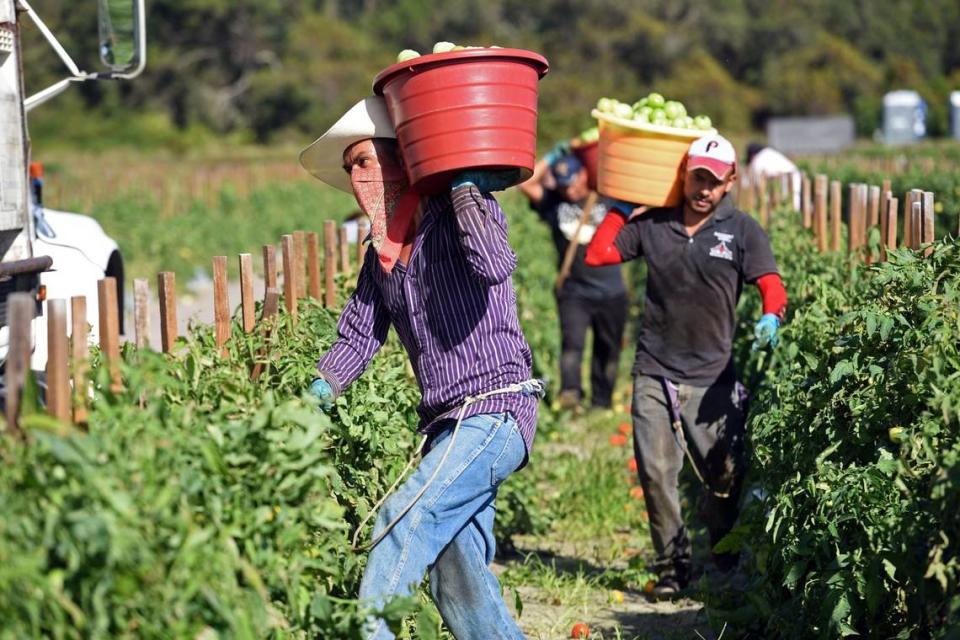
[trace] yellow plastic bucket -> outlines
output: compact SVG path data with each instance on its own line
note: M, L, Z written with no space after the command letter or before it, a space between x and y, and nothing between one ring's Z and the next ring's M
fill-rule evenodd
M691 130L637 123L594 110L591 115L599 121L599 158L597 191L603 195L634 203L657 207L679 205L682 200L682 183L681 168L688 149L693 140L716 133L716 129L706 130Z

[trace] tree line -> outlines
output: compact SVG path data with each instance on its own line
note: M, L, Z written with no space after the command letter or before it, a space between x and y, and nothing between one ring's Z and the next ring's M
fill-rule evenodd
M260 142L306 138L321 131L351 103L370 91L373 76L406 47L428 53L435 41L447 40L463 44L512 46L541 51L551 62L551 71L541 85L541 135L552 138L570 135L590 124L589 110L601 95L631 100L653 90L685 102L692 111L706 113L725 130L742 131L758 128L773 115L851 113L861 134L869 135L880 125L882 93L894 88L919 90L930 106L928 129L935 136L949 130L948 94L960 86L960 4L953 0L849 0L725 0L716 4L690 0L539 0L433 1L425 0L149 0L148 5L148 67L143 76L130 83L90 83L77 87L72 96L42 108L61 123L83 113L148 115L178 129L244 136ZM96 3L92 0L32 0L35 7L87 69L96 67ZM38 90L62 74L60 63L33 28L25 29L25 64L28 90Z

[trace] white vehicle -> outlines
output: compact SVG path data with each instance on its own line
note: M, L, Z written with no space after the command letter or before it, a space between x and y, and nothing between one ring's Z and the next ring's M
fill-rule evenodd
M96 73L82 71L26 0L0 0L0 365L5 363L9 339L6 302L12 292L31 292L37 297L37 310L32 329L34 348L31 367L36 370L44 370L47 354L44 312L46 299L68 299L74 296L86 296L88 301L88 321L92 326L91 339L98 337L97 306L97 281L106 276L117 277L121 319L123 315L123 263L119 248L93 218L79 214L49 210L42 206L42 176L27 177L31 153L26 113L66 90L73 83L94 80L132 79L142 72L146 59L146 45L144 0L97 0L100 58L108 71ZM69 76L32 96L24 97L23 68L20 47L21 31L30 19L69 71Z

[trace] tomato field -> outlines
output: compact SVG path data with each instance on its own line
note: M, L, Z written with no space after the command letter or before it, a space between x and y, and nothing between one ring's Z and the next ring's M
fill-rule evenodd
M651 604L644 595L652 552L628 429L629 350L624 356L615 410L573 416L545 400L530 466L510 478L498 498L498 572L506 598L530 638L560 638L587 627L591 638L750 637L759 638L960 637L960 250L955 234L958 199L956 174L931 176L942 209L931 255L909 249L892 250L887 261L868 265L847 253L820 253L797 213L784 206L771 212L768 230L791 301L779 348L772 352L751 352L752 327L761 310L759 296L749 287L740 303L736 356L742 377L751 389L749 494L739 524L720 546L744 552L743 580L724 584L705 574L680 602ZM294 325L282 310L273 333L235 331L222 356L211 326L196 326L171 355L124 346L121 390L111 389L110 372L97 351L91 361L92 394L87 430L63 425L41 411L28 388L21 421L28 438L0 437L0 638L359 638L368 610L354 599L366 554L351 549L352 533L402 469L415 448L417 387L395 335L327 416L317 413L302 397L317 357L334 340L337 311L306 300ZM188 277L214 254L252 250L296 228L320 230L324 218L343 218L352 203L291 172L249 169L263 179L223 175L189 191L178 173L124 158L115 164L145 178L137 189L91 195L88 208L129 251L131 273L145 276L169 268ZM521 319L535 358L535 372L557 388L559 337L552 289L556 263L547 231L514 192L501 194L519 264L514 277ZM404 638L449 638L425 590L416 598L394 601L381 613ZM685 512L695 514L696 478L683 476ZM915 185L912 174L890 174L899 192ZM69 170L52 168L50 181L78 179ZM355 277L340 275L337 283L343 300ZM632 287L633 315L641 313L642 289ZM75 206L63 188L50 205ZM253 362L264 365L258 380L248 375ZM710 552L701 541L694 558L706 558ZM642 282L639 262L630 281ZM145 214L156 226L135 224Z

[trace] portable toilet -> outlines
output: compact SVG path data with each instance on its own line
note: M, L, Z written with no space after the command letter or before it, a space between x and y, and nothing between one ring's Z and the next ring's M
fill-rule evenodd
M953 91L950 96L950 114L951 128L953 136L956 140L960 140L960 91Z
M910 90L898 90L887 93L883 99L883 135L884 141L890 144L907 144L915 142L925 137L926 133L926 103L916 91Z

